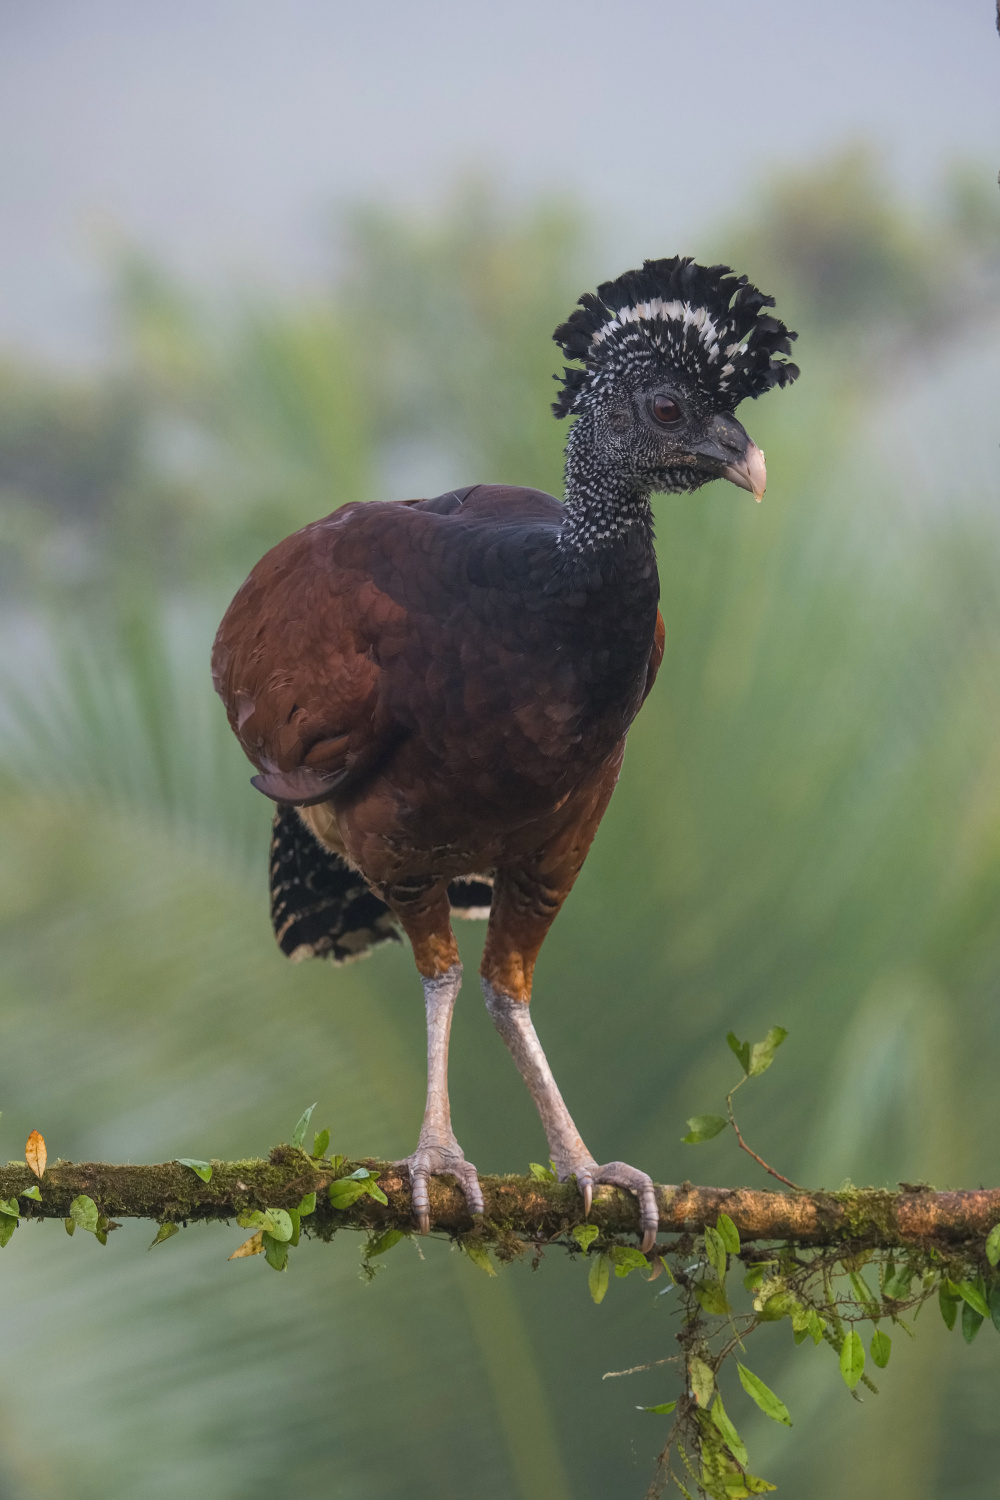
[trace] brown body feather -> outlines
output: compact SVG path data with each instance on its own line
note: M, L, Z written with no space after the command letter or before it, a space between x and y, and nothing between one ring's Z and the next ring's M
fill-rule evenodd
M507 992L527 998L537 949L577 875L617 780L628 728L654 679L664 645L651 547L626 542L597 573L563 565L557 548L563 505L539 491L483 486L435 501L347 506L280 543L259 563L231 604L216 639L212 674L240 743L260 773L254 783L276 801L295 804L320 842L355 868L405 927L423 975L442 973L457 960L446 889L456 878L490 872L496 881L483 972Z

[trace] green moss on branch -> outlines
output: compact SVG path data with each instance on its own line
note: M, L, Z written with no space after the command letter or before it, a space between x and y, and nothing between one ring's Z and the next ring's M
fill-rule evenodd
M0 1198L18 1197L23 1217L65 1218L75 1197L88 1195L109 1219L139 1218L158 1222L225 1221L255 1209L294 1208L309 1192L317 1193L317 1209L309 1221L309 1231L327 1239L340 1227L369 1230L412 1227L406 1168L370 1160L359 1163L377 1172L387 1205L363 1196L343 1212L332 1209L325 1191L332 1181L360 1164L313 1160L300 1149L282 1145L267 1158L213 1163L211 1180L205 1184L191 1168L175 1162L148 1165L54 1162L43 1175L40 1203L20 1196L37 1181L25 1163L10 1163L0 1169ZM683 1185L658 1187L662 1235L694 1234L715 1223L721 1211L732 1217L744 1242L775 1241L814 1245L860 1244L884 1247L910 1244L954 1246L981 1240L1000 1217L1000 1190L939 1193L921 1188L892 1192L870 1189L805 1194ZM486 1210L483 1237L493 1242L548 1240L582 1221L582 1204L574 1183L560 1184L519 1175L482 1178ZM597 1190L590 1221L606 1236L623 1236L638 1232L636 1201L615 1188ZM460 1192L446 1179L431 1182L432 1227L452 1234L467 1233L474 1227Z

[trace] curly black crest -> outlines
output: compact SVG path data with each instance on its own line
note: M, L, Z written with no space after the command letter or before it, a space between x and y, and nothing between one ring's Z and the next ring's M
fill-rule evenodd
M645 261L641 270L633 270L581 297L578 308L552 335L568 358L583 361L584 368L565 368L561 392L552 409L560 417L580 412L589 394L597 394L620 374L652 375L662 369L679 371L731 410L745 397L757 397L775 385L784 386L799 376L798 366L774 356L789 353L796 334L763 310L775 302L725 265L699 266L689 256Z

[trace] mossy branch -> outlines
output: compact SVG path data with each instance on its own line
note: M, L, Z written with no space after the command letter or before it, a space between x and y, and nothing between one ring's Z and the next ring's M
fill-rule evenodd
M317 1192L316 1212L308 1220L308 1232L327 1238L338 1228L378 1231L413 1228L406 1168L373 1160L335 1165L292 1146L278 1146L267 1159L212 1163L211 1181L205 1183L189 1167L175 1162L147 1165L53 1162L39 1181L23 1161L0 1167L0 1198L17 1198L23 1218L66 1218L74 1198L86 1194L111 1221L132 1218L179 1224L199 1220L227 1221L254 1210L296 1207L306 1193ZM861 1245L883 1248L981 1243L1000 1216L1000 1189L942 1192L904 1185L897 1191L853 1189L830 1192L775 1192L743 1188L724 1189L687 1184L657 1187L661 1235L699 1234L724 1212L732 1219L743 1242L785 1242L814 1246ZM497 1231L531 1242L549 1240L583 1221L582 1203L575 1185L511 1175L482 1177L486 1211L482 1237L492 1239ZM589 1222L607 1237L625 1236L639 1232L636 1201L618 1189L598 1188ZM460 1192L449 1180L434 1179L430 1191L432 1229L451 1234L466 1234L475 1227ZM325 1189L360 1164L378 1173L378 1184L388 1199L386 1206L365 1195L342 1211L331 1207ZM22 1196L35 1184L40 1188L40 1202Z

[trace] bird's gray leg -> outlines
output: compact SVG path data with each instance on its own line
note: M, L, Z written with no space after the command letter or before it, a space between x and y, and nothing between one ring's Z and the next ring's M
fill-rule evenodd
M496 1027L509 1049L534 1101L547 1136L551 1156L560 1181L575 1176L584 1200L585 1214L590 1212L594 1185L600 1182L630 1190L639 1200L643 1251L648 1252L655 1243L659 1219L654 1187L648 1175L619 1161L598 1165L585 1145L562 1097L532 1023L529 1004L497 989L484 976L482 983L487 1008Z
M452 1130L447 1075L449 1042L452 1016L462 977L462 964L456 963L439 976L423 979L427 1025L428 1071L426 1107L416 1151L405 1161L409 1168L412 1209L420 1233L428 1234L430 1225L428 1182L432 1175L447 1174L453 1175L464 1193L471 1214L483 1213L484 1205L476 1168L466 1160Z

